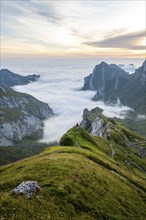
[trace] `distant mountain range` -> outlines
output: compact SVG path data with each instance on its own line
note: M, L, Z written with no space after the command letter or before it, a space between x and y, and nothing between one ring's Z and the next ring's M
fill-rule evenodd
M101 100L109 104L110 103L116 103L118 99L119 101L120 99L121 104L126 105L134 109L137 113L142 114L146 114L145 110L146 108L146 62L145 60L141 67L136 70L134 74L129 74L124 70L118 66L114 64L110 64L110 65L104 62L100 63L100 64L95 66L92 73L88 76L84 78L84 83L83 90L96 90L96 95L92 99L96 101Z
M24 76L14 73L7 69L1 69L0 72L0 84L4 86L11 87L15 86L16 85L24 85L34 81L37 81L40 77L40 75L34 75L36 74L25 76Z
M11 72L11 71L2 69L0 72L1 81L0 82L0 103L1 107L0 120L0 146L12 146L26 138L37 139L42 138L43 132L43 120L44 120L53 115L53 112L49 105L38 100L31 95L18 92L14 91L11 87L17 85L23 85L28 83L31 81L35 81L40 77L36 75L22 76Z

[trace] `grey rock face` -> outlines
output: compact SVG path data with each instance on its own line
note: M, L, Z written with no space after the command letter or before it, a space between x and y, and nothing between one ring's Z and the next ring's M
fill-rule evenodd
M98 136L100 136L106 139L110 138L110 134L111 130L110 128L112 124L111 122L105 123L103 119L100 117L96 116L96 117L92 124L91 125L91 129L90 133L93 135Z
M0 70L0 74L1 84L5 85L3 86L11 87L17 85L24 85L37 80L40 78L40 75L34 75L36 74L26 76L22 76L14 73L10 71L7 69L2 69Z
M91 134L99 136L103 136L102 135L103 131L102 133L104 123L103 119L102 119L97 116L92 125L92 127Z
M98 65L95 66L93 70L92 74L88 75L90 76L85 77L84 81L84 85L83 89L86 90L84 89L94 90L98 90L104 92L104 91L106 87L107 81L115 80L116 82L119 77L119 81L120 83L120 78L123 79L127 79L128 77L128 73L123 70L118 66L114 64L108 65L107 63L103 62Z
M47 119L53 115L52 109L45 103L41 102L33 97L29 95L13 91L13 90L5 87L1 87L0 89L1 93L0 102L1 106L0 119L0 146L11 146L25 138L30 136L36 138L34 139L39 139L42 137L43 129L43 120Z
M112 124L112 122L105 123L104 119L101 116L101 112L102 114L103 110L97 107L89 111L88 109L84 109L83 115L83 119L80 125L83 128L93 135L98 136L104 137L105 138L109 138L110 136L110 127Z
M16 188L11 191L12 194L16 195L23 194L27 196L28 197L30 197L35 194L39 192L40 190L40 188L37 182L35 181L25 181L27 182L23 182L16 187Z
M96 101L101 100L106 101L111 99L110 95L112 95L113 92L115 92L124 85L125 82L128 78L128 73L126 72L118 66L114 64L108 65L107 63L103 62L100 64L95 66L92 73L84 79L84 85L83 90L89 89L90 90L95 90L97 91L96 94L93 99ZM115 99L119 98L118 97L117 95ZM109 95L109 91L112 93L110 94Z
M0 127L0 146L11 146L15 143L13 142L18 142L22 140L23 138L28 137L35 135L37 138L41 138L43 130L43 122L39 119L31 115L25 115L24 117L20 119L15 122L3 123Z
M84 78L84 85L82 89L85 90L90 89L88 88L92 88L90 86L91 80L91 75L93 74L90 74L90 75Z

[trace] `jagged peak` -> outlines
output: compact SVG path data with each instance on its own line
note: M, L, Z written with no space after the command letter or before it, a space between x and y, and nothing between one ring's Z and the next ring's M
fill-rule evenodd
M99 64L104 65L109 65L104 61L103 61Z
M109 67L114 68L115 68L121 71L122 72L127 74L128 73L119 66L120 65L112 64L114 63L109 64L103 61L101 63L96 65L95 67L102 66L106 67L104 66L111 68Z
M89 112L89 111L86 107L83 112L83 117L87 115Z
M104 61L102 61L102 62L96 65L95 64L95 68L99 66L109 66L109 64L108 64Z

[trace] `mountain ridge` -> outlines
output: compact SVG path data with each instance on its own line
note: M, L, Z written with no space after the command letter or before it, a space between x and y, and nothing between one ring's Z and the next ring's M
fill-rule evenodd
M40 75L34 75L36 74L24 76L14 73L7 69L1 69L0 72L0 80L1 80L0 84L4 86L11 87L18 85L23 85L27 84L31 82L37 81L40 77Z

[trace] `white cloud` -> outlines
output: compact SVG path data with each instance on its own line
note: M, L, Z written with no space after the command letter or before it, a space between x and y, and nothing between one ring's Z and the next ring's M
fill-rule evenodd
M83 81L84 77L88 75L92 71L93 65L93 60L91 63L83 65L82 60L75 61L74 64L72 61L66 60L66 64L62 61L54 63L48 62L46 69L41 67L38 69L37 74L40 73L41 77L39 81L23 86L16 86L15 89L20 92L28 93L34 96L40 100L48 103L53 110L56 115L52 118L45 121L44 134L43 142L50 142L55 140L59 140L62 135L69 129L77 123L81 123L84 108L88 108L90 110L96 106L100 107L104 109L104 114L109 117L113 117L114 116L119 117L121 111L129 109L127 107L119 105L111 106L107 106L102 102L95 102L90 99L95 95L95 91L80 91L83 85ZM29 74L32 73L29 69ZM22 67L22 71L24 71Z

